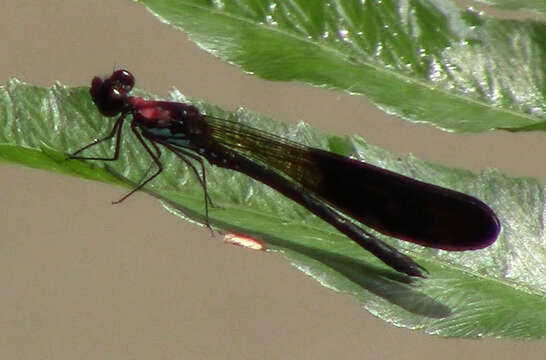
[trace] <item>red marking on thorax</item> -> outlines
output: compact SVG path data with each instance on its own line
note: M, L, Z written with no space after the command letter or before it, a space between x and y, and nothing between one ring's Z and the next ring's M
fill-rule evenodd
M141 119L145 120L149 123L155 123L156 126L169 126L172 122L172 115L171 111L165 109L159 106L156 101L151 101L145 100L139 97L132 97L130 100L131 103L137 111Z

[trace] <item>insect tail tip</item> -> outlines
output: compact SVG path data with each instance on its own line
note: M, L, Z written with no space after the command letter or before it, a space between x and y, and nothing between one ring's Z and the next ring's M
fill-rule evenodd
M423 279L427 279L428 277L429 271L425 268L418 264L415 264L415 266L413 266L405 273L408 275L412 277L418 277Z

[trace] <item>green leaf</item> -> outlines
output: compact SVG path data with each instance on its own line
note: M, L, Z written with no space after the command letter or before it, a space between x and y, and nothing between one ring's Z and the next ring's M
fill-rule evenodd
M182 30L203 49L251 73L269 80L298 81L366 96L387 112L415 122L426 122L448 131L467 132L480 132L492 129L526 129L543 130L546 118L546 25L542 22L491 19L469 10L462 10L446 0L380 1L279 0L274 2L262 0L139 0L164 22Z
M488 203L498 214L503 226L501 236L495 244L485 250L464 252L449 252L426 248L377 235L386 241L402 249L430 271L430 278L408 283L405 277L392 270L344 236L297 204L281 196L270 188L234 171L207 166L207 189L216 207L210 208L210 224L221 231L248 235L263 240L269 250L281 252L297 267L327 287L354 296L372 313L394 324L424 331L442 336L540 338L546 335L546 305L545 190L543 185L532 179L512 179L494 170L486 170L480 176L467 171L424 162L413 157L401 158L368 144L360 136L344 137L319 134L303 123L292 126L276 122L243 109L233 113L205 103L187 100L178 92L173 92L172 100L191 102L208 114L241 122L313 146L349 154L368 162L415 178L474 195ZM119 161L111 162L66 160L65 153L70 153L110 130L114 120L101 117L90 100L87 88L68 88L58 84L50 88L40 88L12 80L0 92L0 159L25 165L132 187L151 171L149 158L125 124L121 155ZM160 199L171 212L202 223L204 219L204 201L202 188L192 172L174 155L164 150L162 157L166 171L145 189ZM87 150L89 156L107 156L113 154L113 143L103 143Z

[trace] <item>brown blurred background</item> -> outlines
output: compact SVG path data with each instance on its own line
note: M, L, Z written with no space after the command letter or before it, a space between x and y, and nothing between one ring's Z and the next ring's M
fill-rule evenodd
M0 163L0 359L332 359L532 359L544 359L546 352L545 341L467 340L443 339L389 325L366 312L352 297L331 292L289 265L280 255L248 251L222 243L222 238L167 214L152 197L140 193L118 206L109 205L126 190L106 185ZM423 158L476 171L493 166L513 176L532 176L546 182L545 134L508 134L500 132L476 135L454 135L387 116L363 99L294 83L273 83L254 78L200 50L181 33L157 21L143 7L128 1L48 1L5 1L0 7L0 78L3 84L11 76L33 84L47 86L57 80L70 85L88 85L92 75L109 73L115 66L130 69L137 77L138 87L166 96L173 85L190 97L201 98L233 110L242 105L286 122L306 121L321 130L341 134L360 134L370 142L403 155L410 153Z

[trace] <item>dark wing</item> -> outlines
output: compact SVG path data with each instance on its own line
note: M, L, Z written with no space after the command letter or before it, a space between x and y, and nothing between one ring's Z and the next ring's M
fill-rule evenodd
M219 143L267 165L302 185L339 210L382 233L426 246L450 250L465 250L483 248L495 241L500 230L500 223L494 212L484 203L478 199L465 194L423 182L359 161L318 149L312 148L239 123L206 116L213 138Z

